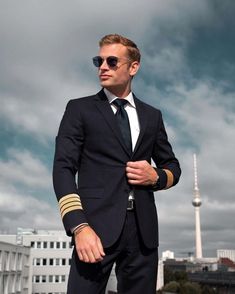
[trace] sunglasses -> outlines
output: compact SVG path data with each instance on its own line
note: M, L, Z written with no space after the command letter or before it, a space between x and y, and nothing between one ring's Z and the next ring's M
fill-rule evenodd
M100 56L96 56L92 58L93 62L93 63L96 67L100 67L106 59L106 61L107 65L111 68L113 68L117 66L118 62L121 59L115 56L108 56L107 58L103 58ZM128 58L127 60L129 60Z

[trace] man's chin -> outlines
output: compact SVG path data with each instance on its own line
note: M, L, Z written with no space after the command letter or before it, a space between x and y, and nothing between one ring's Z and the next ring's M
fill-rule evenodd
M105 88L112 87L111 83L107 81L100 81L100 85Z

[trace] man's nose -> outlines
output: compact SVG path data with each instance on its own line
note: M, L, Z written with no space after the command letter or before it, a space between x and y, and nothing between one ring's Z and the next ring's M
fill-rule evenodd
M104 60L100 67L101 70L108 70L109 68L108 64L107 63L105 58Z

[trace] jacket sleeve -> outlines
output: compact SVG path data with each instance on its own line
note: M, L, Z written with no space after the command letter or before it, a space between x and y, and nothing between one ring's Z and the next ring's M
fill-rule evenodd
M82 223L87 223L86 218L78 191L75 179L79 166L79 162L84 141L84 132L81 118L79 113L74 106L73 99L67 105L66 109L61 122L56 140L55 152L53 168L53 183L55 192L58 202L63 223L67 234L72 235L71 230L75 227Z
M168 137L164 125L161 112L160 113L159 124L159 128L156 137L153 152L152 158L156 165L156 170L159 176L158 184L154 190L158 190L167 189L177 184L179 180L181 173L180 165L172 149L172 147L168 140Z

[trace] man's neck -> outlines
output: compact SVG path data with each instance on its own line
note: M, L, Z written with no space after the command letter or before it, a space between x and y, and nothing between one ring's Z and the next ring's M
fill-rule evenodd
M129 87L122 88L112 87L106 87L107 90L111 92L111 93L117 97L121 98L125 98L126 97L130 94L131 90L131 88Z

